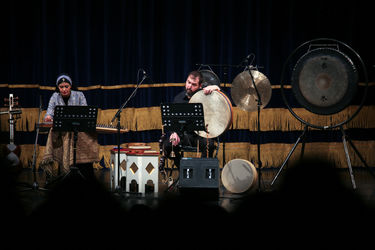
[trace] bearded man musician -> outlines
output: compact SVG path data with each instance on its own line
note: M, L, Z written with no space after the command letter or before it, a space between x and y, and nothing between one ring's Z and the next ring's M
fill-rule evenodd
M173 149L175 155L174 159L174 163L178 168L179 166L182 155L181 154L181 148L184 146L196 147L199 141L199 147L201 150L201 157L212 157L215 149L214 140L205 138L199 136L193 132L189 132L185 131L183 135L179 135L175 132L172 132L169 137L169 140L165 140L163 144L164 148L164 152L166 156L170 158ZM210 85L202 88L203 76L199 71L193 71L189 73L185 83L185 89L175 96L173 103L188 103L192 96L198 91L203 90L204 94L207 95L211 94L214 91L220 90L220 87L216 85ZM208 156L207 153L207 140L208 142Z

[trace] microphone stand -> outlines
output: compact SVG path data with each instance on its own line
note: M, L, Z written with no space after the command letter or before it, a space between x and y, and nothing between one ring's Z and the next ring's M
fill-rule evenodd
M255 89L257 96L257 115L258 119L257 124L257 147L258 167L258 192L262 191L261 190L262 169L262 164L260 150L260 108L262 104L261 97L258 90L254 80L254 78L251 71L253 69L257 70L257 68L250 65L246 67L250 75L254 89Z
M114 116L111 121L111 125L116 118L117 120L117 166L117 185L115 189L115 190L119 192L121 191L120 180L120 133L121 125L120 123L121 113L123 109L131 99L132 98L134 97L139 87L147 77L147 76L143 70L143 76L142 80L138 83L136 87L132 93L128 98L122 105ZM126 187L125 185L124 191L126 191Z
M33 185L27 184L28 188L22 190L22 192L31 190L35 191L36 190L48 191L48 189L40 187L36 176L36 164L38 139L40 130L39 122L42 111L42 97L40 94L40 101L38 118L37 123L35 126L36 130L36 135L34 145L33 160L32 164L33 180Z

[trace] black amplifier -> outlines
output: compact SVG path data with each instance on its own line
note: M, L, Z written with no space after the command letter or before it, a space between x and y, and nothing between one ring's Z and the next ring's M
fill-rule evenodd
M214 188L218 189L220 182L220 177L219 162L217 158L182 158L180 162L179 184L179 188Z

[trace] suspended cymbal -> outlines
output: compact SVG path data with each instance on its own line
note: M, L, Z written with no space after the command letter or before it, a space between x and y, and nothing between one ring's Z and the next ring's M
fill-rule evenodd
M243 71L235 77L232 83L231 91L231 95L233 100L236 105L243 110L248 111L256 111L258 104L257 99L258 99L256 91L253 85L251 77L248 71ZM256 86L258 91L261 98L262 105L259 107L264 108L268 104L271 98L272 92L271 84L266 76L260 72L255 70L251 70L254 80Z

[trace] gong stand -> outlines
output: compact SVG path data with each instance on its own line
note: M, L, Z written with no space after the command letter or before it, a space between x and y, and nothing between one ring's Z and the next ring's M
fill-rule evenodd
M273 185L297 146L299 142L303 141L301 153L302 158L304 150L304 139L309 127L324 130L339 128L342 135L342 140L350 177L353 189L356 189L356 185L348 149L348 141L357 155L373 177L375 177L375 175L371 170L358 150L346 134L343 126L354 118L359 112L363 106L368 92L368 78L366 68L360 56L354 50L344 43L333 39L319 38L304 43L295 49L287 59L283 67L281 78L281 93L283 100L290 112L294 117L305 125L304 131L299 137L272 181L271 186ZM348 106L354 95L355 89L358 79L358 75L355 65L349 57L337 48L343 48L353 55L362 71L366 87L359 106L356 110L350 117L343 121L334 125L326 126L315 125L307 122L297 115L290 106L284 92L284 74L293 56L308 46L309 48L308 52L303 55L298 61L294 68L292 76L292 89L297 100L300 104L313 113L324 115L328 115L336 113ZM333 94L327 95L323 90L319 89L318 83L325 82L320 78L323 74L330 82L328 83L339 84L343 83L340 75L347 75L348 82L345 82L347 85L346 93L342 93L341 99L335 100L336 96ZM319 94L323 98L312 100L319 103L310 102L311 97L303 93L303 89L311 86L314 88L318 86L313 94ZM339 76L331 72L325 70L336 67L342 70ZM336 101L331 106L325 106L324 102L330 99ZM303 77L310 73L312 77L309 78ZM318 73L311 73L314 67ZM311 50L314 46L323 47ZM305 81L298 81L301 77ZM322 101L321 104L317 101Z
M340 125L339 127L342 135L342 141L344 149L346 160L348 165L349 173L353 189L356 189L356 184L354 176L348 148L348 141L351 146L361 161L364 165L369 171L371 175L375 178L375 175L362 156L351 140L345 132L345 131L342 125ZM302 133L298 138L296 142L288 154L285 160L279 169L277 173L271 183L271 187L274 184L284 167L293 153L300 142L302 141L302 145L300 159L302 159L304 153L304 149L306 133L308 130L309 125L305 124L305 127Z
M295 150L299 142L302 140L303 145L302 143L301 156L300 155L301 159L303 157L304 149L304 141L308 127L306 124L305 127L302 133L298 138L291 150L289 152L285 160L279 169L277 173L271 183L271 187L272 186L280 174L284 167Z

